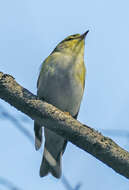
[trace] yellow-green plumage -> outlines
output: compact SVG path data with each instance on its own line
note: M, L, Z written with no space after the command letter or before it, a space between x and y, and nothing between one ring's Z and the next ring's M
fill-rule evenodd
M72 116L76 118L78 114L84 90L85 80L85 76L84 53L84 41L85 37L88 31L82 35L78 34L74 35L68 37L58 44L54 50L45 60L42 65L40 73L37 84L37 94L39 98L44 100L60 109L65 112L69 112ZM66 146L67 142L64 138L45 128L45 143L44 154L41 165L40 170L40 176L42 177L46 175L50 172L54 176L58 178L61 176L61 158ZM35 122L35 126L34 127L36 139L35 140L35 144L36 150L40 148L42 140L42 129L40 125Z

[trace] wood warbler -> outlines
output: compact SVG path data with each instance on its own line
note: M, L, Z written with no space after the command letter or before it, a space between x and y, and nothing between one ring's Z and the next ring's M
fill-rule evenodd
M80 106L84 91L85 79L84 51L85 39L86 36L89 31L86 31L83 35L77 34L69 36L59 43L53 51L45 60L42 65L37 84L37 94L39 98L53 105L63 111L68 113L75 118L77 118ZM40 177L46 176L50 172L54 177L59 178L61 177L61 164L62 156L66 148L67 142L63 137L58 135L45 127L44 131L45 135L45 141L44 152L42 161L40 169ZM34 123L35 139L35 147L37 151L40 147L42 142L42 125L41 125L35 121Z

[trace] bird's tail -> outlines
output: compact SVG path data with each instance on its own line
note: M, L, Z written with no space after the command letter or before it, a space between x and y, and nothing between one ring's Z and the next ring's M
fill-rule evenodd
M34 125L35 139L35 149L37 150L41 147L42 141L42 126L39 125L35 122L37 121L34 121Z
M43 177L45 176L49 173L51 173L54 177L59 178L61 177L61 164L62 156L62 152L60 152L60 153L57 158L58 159L54 159L54 158L48 151L46 146L45 145L43 157L40 169L40 176Z

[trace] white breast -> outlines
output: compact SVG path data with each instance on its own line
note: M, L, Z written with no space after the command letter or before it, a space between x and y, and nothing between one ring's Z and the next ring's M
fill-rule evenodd
M80 105L83 94L83 88L81 84L77 81L75 79L75 72L74 67L73 65L69 63L69 58L65 57L61 57L60 62L58 62L50 63L45 72L45 67L42 76L40 76L40 79L38 89L38 96L41 98L45 98L43 99L49 103L50 103L63 111L69 112L72 116L75 116L79 110Z

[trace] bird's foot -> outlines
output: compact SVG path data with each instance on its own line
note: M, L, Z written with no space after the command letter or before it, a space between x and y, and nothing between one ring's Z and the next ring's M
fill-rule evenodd
M71 116L69 112L64 112L66 115Z

